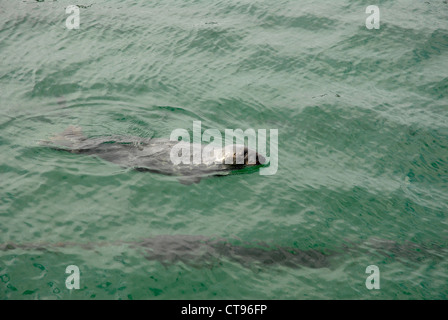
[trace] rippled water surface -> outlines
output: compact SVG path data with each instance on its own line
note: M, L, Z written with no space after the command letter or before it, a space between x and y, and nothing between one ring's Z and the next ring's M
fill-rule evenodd
M0 0L0 269L0 299L448 299L448 96L448 5L446 1L317 1L181 0L19 1ZM266 177L255 172L201 180L199 184L183 185L173 177L129 170L97 158L56 151L36 144L71 125L80 126L88 137L115 135L168 138L176 127L192 131L193 121L201 121L202 129L278 129L278 172ZM380 29L366 29L366 6L376 3L380 9ZM65 269L71 264L80 267L80 289L67 290ZM80 4L80 29L66 28L66 6ZM375 264L380 270L380 290L366 289L366 267Z

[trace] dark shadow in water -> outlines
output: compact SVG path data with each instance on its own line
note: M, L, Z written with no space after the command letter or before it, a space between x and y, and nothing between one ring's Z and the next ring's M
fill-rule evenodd
M20 249L25 250L52 251L68 247L79 247L89 250L99 251L101 247L110 246L126 245L133 249L141 250L146 259L159 262L165 265L175 264L179 262L196 267L203 267L218 264L222 261L228 260L236 262L245 267L260 266L283 266L291 268L307 267L312 268L326 268L335 267L329 262L332 258L348 256L363 255L383 257L387 257L406 262L420 262L427 259L439 261L446 257L447 250L445 245L433 243L428 245L419 245L409 242L401 244L393 241L377 239L371 239L359 245L346 245L337 250L322 250L310 249L302 250L290 247L270 246L266 244L243 243L235 244L231 241L221 238L211 238L203 236L177 235L162 235L137 241L127 242L118 241L109 243L105 242L83 244L68 242L52 244L44 243L15 244L11 243L0 245L0 250L7 251Z
M317 250L300 250L295 248L281 247L274 247L263 244L256 245L248 243L236 245L225 239L212 239L201 236L170 236L164 235L159 237L145 239L139 242L135 242L130 246L144 248L144 254L146 259L159 261L163 263L174 263L179 261L188 264L200 265L204 262L217 262L223 259L228 259L247 267L257 264L266 265L280 265L294 268L302 266L313 268L320 268L329 267L328 254Z

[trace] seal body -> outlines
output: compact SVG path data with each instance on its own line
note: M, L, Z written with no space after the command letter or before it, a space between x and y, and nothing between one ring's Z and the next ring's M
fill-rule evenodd
M41 143L54 149L80 154L95 156L124 167L131 168L141 171L146 171L175 176L179 176L179 180L184 184L197 183L205 176L226 175L235 170L239 170L249 166L259 166L265 163L264 157L244 146L239 145L227 146L216 152L203 156L199 164L193 157L194 150L198 150L203 153L205 146L201 144L193 144L160 138L147 139L138 137L114 136L91 138L85 137L79 127L71 126L61 133ZM191 149L192 151L184 162L178 163L173 162L173 150L180 147L184 150ZM249 161L252 154L256 161Z

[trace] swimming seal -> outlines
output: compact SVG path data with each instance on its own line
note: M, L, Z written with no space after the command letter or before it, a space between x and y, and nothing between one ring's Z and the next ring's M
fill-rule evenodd
M40 141L40 145L48 146L54 149L79 154L95 156L123 167L132 168L139 171L145 171L180 177L179 181L184 184L199 183L202 177L227 175L236 170L240 170L247 167L254 167L263 165L266 159L255 151L240 145L224 146L218 156L213 155L204 156L199 164L194 162L193 153L191 153L190 160L185 163L174 164L171 155L173 147L184 144L191 148L199 148L199 150L204 151L205 146L191 143L175 141L161 138L148 138L117 136L90 138L84 136L80 127L76 126L70 126L64 131L54 136L48 140ZM255 161L249 161L251 155L255 155Z

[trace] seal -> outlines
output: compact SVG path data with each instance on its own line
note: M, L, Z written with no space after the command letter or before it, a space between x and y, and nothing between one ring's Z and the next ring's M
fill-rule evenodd
M209 176L220 176L227 175L236 170L252 167L262 166L266 161L264 157L253 150L241 145L234 145L226 146L219 152L203 156L201 163L195 163L192 152L189 161L176 164L172 162L172 150L182 144L194 150L196 148L204 152L205 145L170 140L161 138L147 138L120 136L113 136L90 138L86 137L79 126L70 126L65 130L47 140L40 141L40 145L48 146L54 149L73 153L94 156L127 168L132 168L138 171L144 171L173 176L178 176L178 180L183 184L199 183L202 178ZM250 161L251 155L255 155L255 161Z
M143 254L144 258L150 261L157 261L166 266L181 262L188 265L196 267L206 266L210 268L215 264L226 259L238 263L242 266L250 268L257 265L270 266L277 265L292 268L306 267L311 268L328 268L332 258L341 253L332 250L302 249L291 247L283 247L262 242L246 242L240 243L240 240L234 239L218 238L199 235L158 235L137 240L130 241L98 242L79 243L73 242L43 243L0 243L0 251L28 250L61 252L65 248L80 247L87 250L94 250L99 253L102 247L108 247L112 246L127 247L126 251L130 249L136 249Z

